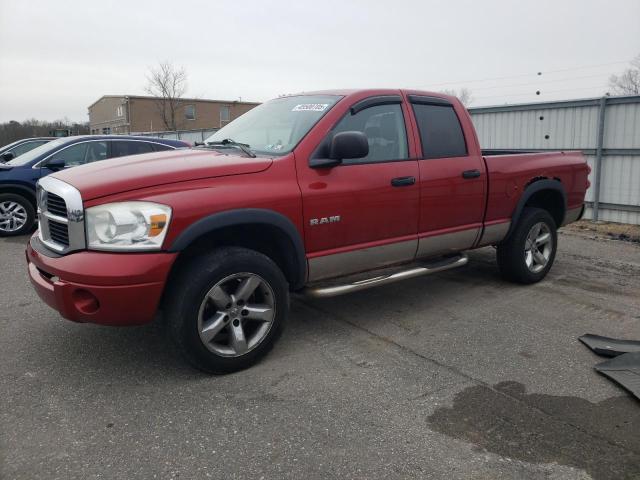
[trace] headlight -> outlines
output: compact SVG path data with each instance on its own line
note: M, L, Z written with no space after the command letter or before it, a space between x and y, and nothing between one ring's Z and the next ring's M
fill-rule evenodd
M125 202L111 203L88 208L85 213L87 236L87 248L95 250L159 250L166 236L171 215L171 208L165 205L149 202L129 201Z

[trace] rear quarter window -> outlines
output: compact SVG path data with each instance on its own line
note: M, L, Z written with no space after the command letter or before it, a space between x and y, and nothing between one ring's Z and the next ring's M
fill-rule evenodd
M115 158L123 156L134 155L145 153L148 153L153 151L151 143L140 141L123 140L121 141L112 141L112 148L111 157Z
M170 150L174 148L168 145L162 144L150 144L154 150L155 151L161 151Z

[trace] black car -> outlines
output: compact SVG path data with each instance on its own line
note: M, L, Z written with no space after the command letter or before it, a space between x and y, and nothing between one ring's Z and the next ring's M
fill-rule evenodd
M188 143L182 141L145 137L110 135L99 135L95 136L76 136L60 138L41 145L5 163L0 163L0 237L27 234L36 224L36 184L39 179L56 171L96 161L117 157L189 147Z
M25 138L6 145L0 148L0 164L11 160L25 153L54 139L54 137L36 137L32 138Z

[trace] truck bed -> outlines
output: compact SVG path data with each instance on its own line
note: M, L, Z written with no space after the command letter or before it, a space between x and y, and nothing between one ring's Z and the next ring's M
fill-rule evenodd
M585 189L589 184L587 178L590 170L582 153L573 151L529 152L502 150L482 150L488 178L488 197L485 221L489 222L511 218L515 205L515 201L532 181L545 179L559 181L563 186L566 193L567 210L581 207L583 202Z

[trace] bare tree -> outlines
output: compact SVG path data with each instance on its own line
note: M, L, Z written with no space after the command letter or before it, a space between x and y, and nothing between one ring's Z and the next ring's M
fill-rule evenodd
M181 122L181 118L178 111L182 103L181 98L185 93L187 88L187 75L186 70L182 67L177 67L168 61L164 61L154 68L150 68L147 77L147 84L145 91L150 95L157 98L156 105L161 116L166 130L178 130Z
M625 95L629 95L640 94L640 55L637 55L630 63L632 67L627 69L620 75L611 75L609 79L609 84L614 94Z
M441 90L440 93L441 93L457 97L465 106L469 106L474 100L474 99L470 90L466 88L462 88L458 90L453 89L449 89Z

